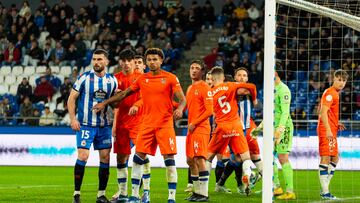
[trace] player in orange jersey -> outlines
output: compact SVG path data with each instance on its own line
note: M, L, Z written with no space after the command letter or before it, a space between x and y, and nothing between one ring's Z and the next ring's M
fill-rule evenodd
M161 70L161 65L164 59L164 54L161 49L155 48L148 48L145 53L147 65L151 71L142 75L130 87L118 94L93 107L94 111L99 111L108 104L122 101L126 97L136 92L140 91L143 100L142 115L142 122L136 143L136 153L133 158L132 179L132 195L129 199L129 202L140 202L139 193L140 181L142 174L144 162L147 154L155 155L158 144L164 159L167 171L168 189L169 193L168 198L168 203L175 202L177 179L177 173L175 165L174 155L177 153L175 132L173 126L173 119L177 119L181 118L186 104L186 100L177 77L171 73ZM179 105L177 109L173 111L173 94L179 101Z
M135 71L142 73L144 73L145 69L146 69L145 58L141 55L135 55L134 59L135 63Z
M186 95L188 114L188 133L186 139L186 150L187 162L191 171L191 177L194 187L194 193L187 199L190 201L203 202L208 200L208 187L209 171L207 171L205 162L207 155L207 149L210 137L211 126L210 125L209 118L213 113L213 102L210 88L202 78L204 74L205 64L199 60L193 60L190 65L190 76L193 84L188 87Z
M251 94L254 102L256 102L256 86L252 84L229 82L224 83L224 70L220 67L214 67L211 71L214 83L214 87L212 88L212 92L214 100L214 107L215 121L217 126L214 132L208 148L209 153L208 156L208 160L210 163L217 153L224 152L228 145L234 154L236 161L243 162L243 174L242 181L246 188L246 193L249 194L250 192L249 184L251 172L251 164L249 151L246 139L243 133L243 128L238 113L237 98L236 100L237 95L245 94L248 90ZM224 187L217 184L217 188Z
M333 77L333 85L329 88L325 90L322 96L320 105L319 106L320 109L318 123L317 132L319 140L319 151L320 157L319 172L319 176L321 187L321 194L322 199L337 199L329 191L330 182L334 174L335 169L337 164L339 160L338 151L337 132L345 129L345 126L339 122L339 104L340 100L339 95L340 91L345 87L348 77L347 71L339 69L335 71Z
M136 102L140 100L140 93L138 92L131 95L118 104L115 112L113 129L114 145L114 151L117 155L117 173L118 189L117 193L113 195L112 199L121 202L126 202L128 197L127 192L127 183L128 169L127 164L129 156L131 153L131 148L136 144L136 140L141 122L141 113L130 115L131 110ZM121 52L119 56L122 69L119 73L115 74L119 85L118 90L123 91L132 85L142 73L135 71L135 54L132 50L126 49ZM145 199L149 196L150 178L150 166L149 159L146 157L144 168L144 188L143 199Z

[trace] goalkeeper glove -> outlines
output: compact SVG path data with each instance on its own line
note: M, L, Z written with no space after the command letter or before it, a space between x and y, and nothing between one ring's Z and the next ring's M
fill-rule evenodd
M261 122L258 127L252 130L250 134L252 138L255 138L253 139L257 138L257 137L263 129L263 122Z

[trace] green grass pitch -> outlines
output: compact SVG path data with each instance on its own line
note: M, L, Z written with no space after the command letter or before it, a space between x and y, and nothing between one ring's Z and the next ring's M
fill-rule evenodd
M0 166L0 202L59 202L63 203L72 201L73 185L73 167L26 167ZM343 202L360 202L360 171L336 171L331 184L331 190L333 194L341 198ZM300 171L298 170L294 172L294 179L295 189L298 199L290 202L320 202L319 187L317 171ZM225 185L232 190L234 194L221 194L214 192L214 173L212 170L212 175L210 179L209 193L211 202L219 202L231 203L244 202L248 203L252 202L256 203L261 202L261 193L255 193L261 189L261 183L257 184L251 196L247 197L236 193L236 186L233 174ZM165 174L165 169L159 168L154 168L151 174L151 201L155 203L162 203L167 201L167 186ZM95 202L98 182L97 175L98 168L94 167L86 167L85 174L81 193L82 203ZM178 179L177 202L188 202L184 200L188 195L184 192L187 182L187 169L178 169ZM111 168L111 174L107 190L107 197L109 198L117 191L116 178L116 168ZM129 192L131 187L129 185Z

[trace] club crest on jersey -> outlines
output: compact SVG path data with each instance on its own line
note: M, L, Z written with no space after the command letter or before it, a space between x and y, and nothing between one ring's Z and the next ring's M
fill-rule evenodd
M287 95L285 95L284 98L285 100L289 100L289 96Z
M194 93L195 95L199 95L199 90L196 89Z
M81 146L86 146L86 141L84 140L81 141Z
M165 78L161 78L161 83L164 85L166 83L166 79Z
M148 83L149 81L149 79L146 79L145 82Z

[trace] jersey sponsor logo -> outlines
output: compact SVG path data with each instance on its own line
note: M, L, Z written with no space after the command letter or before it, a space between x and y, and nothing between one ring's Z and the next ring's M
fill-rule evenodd
M327 95L326 97L326 101L331 102L332 100L332 95Z
M94 92L94 98L98 100L104 100L106 98L107 94L106 92L101 89L100 89Z
M223 135L223 138L226 138L236 136L240 136L240 132L239 134L236 130L232 130L227 132Z

